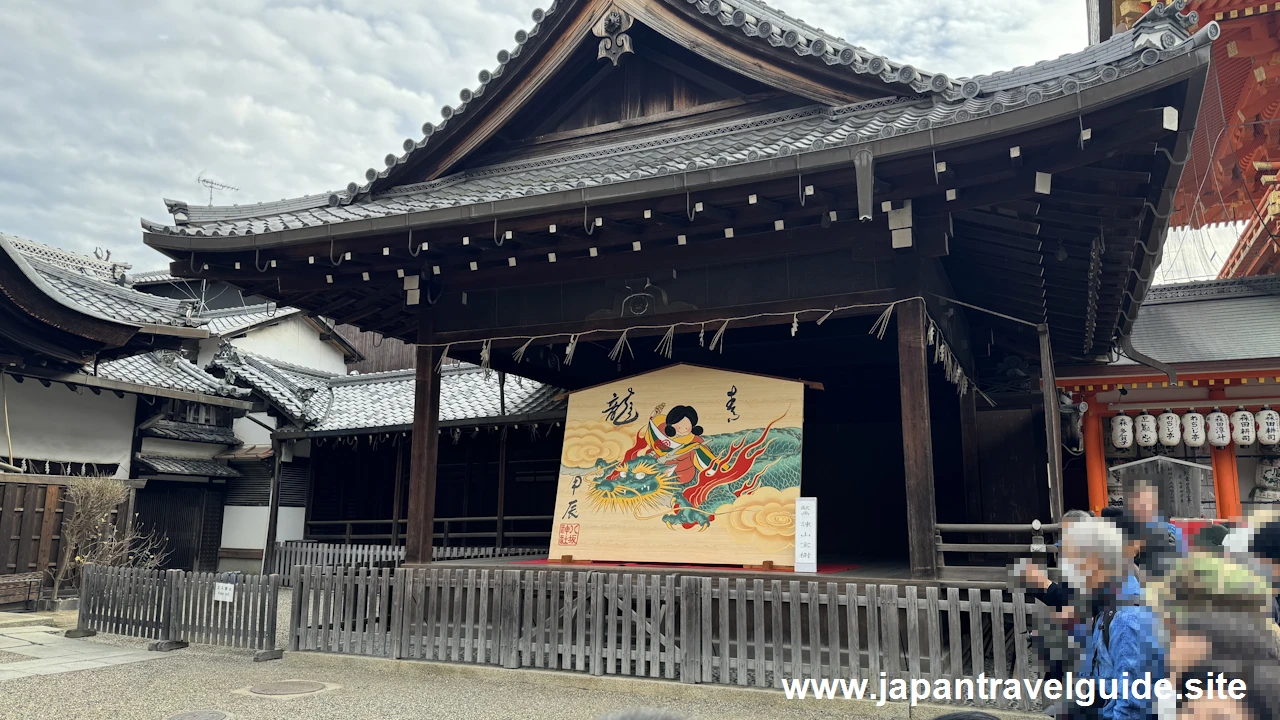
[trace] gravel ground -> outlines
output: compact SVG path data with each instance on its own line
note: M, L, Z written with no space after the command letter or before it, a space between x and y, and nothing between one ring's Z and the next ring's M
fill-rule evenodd
M597 678L580 674L359 658L311 653L286 653L282 660L254 664L251 652L193 645L154 661L47 676L16 679L0 684L0 718L7 720L102 718L162 720L180 712L220 709L238 720L331 718L384 720L438 718L497 720L511 718L595 719L634 709L657 709L666 715L619 715L628 718L776 718L781 719L899 717L928 718L943 710L918 708L910 717L905 706L870 707L838 701L789 701L779 692L620 678ZM277 680L309 680L329 684L329 689L312 695L283 699L255 696L245 692L252 685ZM86 641L145 648L138 639L99 635ZM287 607L281 607L281 635L286 626Z
M33 659L29 656L23 655L6 651L0 651L0 664L30 660Z

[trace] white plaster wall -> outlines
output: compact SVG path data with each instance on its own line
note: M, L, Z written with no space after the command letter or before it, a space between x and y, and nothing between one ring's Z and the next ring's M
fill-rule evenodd
M268 507L225 506L221 547L240 549L265 549L269 511ZM305 520L305 508L280 507L277 528L277 541L302 540Z
M235 434L246 445L271 445L271 433L260 425L250 420L246 417L233 419L233 430ZM265 413L249 413L249 415L274 428L278 426L276 419Z
M84 387L77 392L69 390L66 385L55 383L46 388L33 378L18 384L12 377L4 377L4 398L7 402L9 426L5 425L4 412L0 407L0 455L8 456L9 452L5 431L12 437L13 456L63 461L119 464L118 477L128 477L133 433L135 425L136 396L127 393L122 399L107 390L97 396Z
M209 459L226 450L228 446L163 439L159 438L143 437L140 448L143 455L157 455L194 458Z
M261 327L231 341L233 346L280 361L314 369L341 374L346 372L345 360L341 351L331 345L320 340L318 331L300 317L293 316L275 325Z

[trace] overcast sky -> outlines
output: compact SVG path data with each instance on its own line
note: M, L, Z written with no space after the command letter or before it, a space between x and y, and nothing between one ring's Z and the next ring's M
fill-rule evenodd
M423 121L438 122L441 106L457 103L460 88L476 86L478 70L495 67L497 51L514 46L514 32L532 25L533 0L331 0L327 2L108 0L3 0L0 26L0 230L83 253L102 245L140 271L164 265L167 259L142 245L139 217L169 222L161 197L208 202L208 192L195 183L200 174L241 188L215 194L215 204L259 202L341 188L375 166L407 137L418 139ZM887 57L955 78L1028 64L1081 49L1088 41L1083 1L1012 3L1001 0L906 2L902 0L772 0L774 6Z

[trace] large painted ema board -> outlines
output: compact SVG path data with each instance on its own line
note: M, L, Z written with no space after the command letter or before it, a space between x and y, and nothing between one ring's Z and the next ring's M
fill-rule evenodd
M689 365L676 365L570 394L550 556L554 559L705 564L793 566L795 559L795 502L800 493L804 383Z

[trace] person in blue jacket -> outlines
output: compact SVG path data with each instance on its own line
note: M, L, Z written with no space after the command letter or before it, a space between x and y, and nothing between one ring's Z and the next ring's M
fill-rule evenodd
M1185 554L1189 551L1182 529L1162 517L1159 510L1159 490L1151 479L1143 477L1132 477L1127 480L1124 488L1125 510L1135 519L1151 528L1166 531L1172 535L1178 553Z
M1070 718L1101 718L1105 720L1145 720L1155 717L1155 682L1165 677L1165 652L1157 638L1157 625L1154 613L1144 602L1143 593L1125 553L1125 539L1122 531L1109 521L1099 518L1090 518L1074 522L1063 530L1059 568L1063 578L1073 588L1079 605L1089 619L1082 664L1078 671L1080 677L1093 678L1098 684L1093 704L1089 706L1068 706L1066 716ZM1119 684L1127 679L1130 684L1144 678L1146 692L1123 692Z

